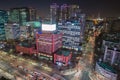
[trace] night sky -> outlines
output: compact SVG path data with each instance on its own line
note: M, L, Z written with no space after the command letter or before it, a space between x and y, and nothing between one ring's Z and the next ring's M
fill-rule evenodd
M89 15L97 15L99 12L102 17L108 16L106 17L110 16L114 17L115 16L120 16L120 7L119 0L0 0L0 9L9 9L15 7L31 7L35 8L39 10L41 16L43 16L44 13L44 16L48 14L49 10L49 5L53 3L57 3L59 5L66 3L67 4L78 4L80 7L82 11L83 12L84 12Z

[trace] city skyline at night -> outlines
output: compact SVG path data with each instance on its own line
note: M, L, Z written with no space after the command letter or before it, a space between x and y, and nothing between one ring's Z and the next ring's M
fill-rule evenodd
M98 1L94 0L87 0L89 1L85 0L34 0L36 1L32 0L16 0L18 1L14 0L0 0L1 1L0 5L0 9L2 10L6 9L4 10L9 10L10 8L21 7L32 7L37 9L39 14L41 17L46 16L50 13L49 12L50 4L55 3L59 4L57 5L68 4L77 4L79 5L81 10L87 14L91 16L94 16L92 15L97 16L99 14L103 17L116 17L120 16L119 13L120 15L120 8L118 0L96 0Z
M120 6L118 0L60 0L0 0L0 80L3 80L4 76L5 80L61 80L120 80Z

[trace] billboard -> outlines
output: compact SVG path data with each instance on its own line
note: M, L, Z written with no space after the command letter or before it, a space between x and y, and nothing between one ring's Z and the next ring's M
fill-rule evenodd
M42 24L42 31L55 31L56 29L56 24Z
M23 26L32 26L33 28L37 28L41 27L41 23L37 21L30 21L28 22L23 22Z

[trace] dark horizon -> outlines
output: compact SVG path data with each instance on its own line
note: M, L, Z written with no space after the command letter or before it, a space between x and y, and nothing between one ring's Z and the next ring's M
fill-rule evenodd
M88 0L90 1L84 0L46 0L48 1L44 0L28 0L30 1L26 0L0 0L1 1L0 4L0 9L2 10L6 9L4 10L9 10L10 8L21 7L32 7L37 9L39 13L39 15L43 16L47 16L49 13L49 8L50 4L55 3L59 4L57 5L68 4L75 4L79 5L81 10L88 15L93 16L98 16L96 15L100 14L100 16L105 17L119 17L120 15L120 8L119 1L117 0L112 1L114 0Z

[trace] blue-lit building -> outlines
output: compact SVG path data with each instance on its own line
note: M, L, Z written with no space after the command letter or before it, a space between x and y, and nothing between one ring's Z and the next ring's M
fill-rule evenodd
M5 24L5 29L6 37L7 41L9 39L13 39L11 40L15 39L18 39L20 36L20 28L19 24L14 23L12 24Z
M77 19L72 19L68 21L60 23L58 23L57 29L59 30L57 31L63 34L63 39L62 40L63 44L63 48L74 49L72 50L81 51L82 50L81 45L83 41L84 35L85 21L85 15L84 14L80 14L82 15Z
M0 23L7 23L8 21L8 16L7 11L1 10L0 11Z
M21 25L24 23L22 22L32 21L36 20L36 10L32 8L25 7L21 7L19 8L14 8L10 9L9 14L9 22L13 22L18 23Z
M0 10L0 40L5 40L5 29L4 22L5 24L8 20L8 18L7 11L1 10Z
M5 40L6 39L5 36L5 30L4 23L0 23L0 40Z

